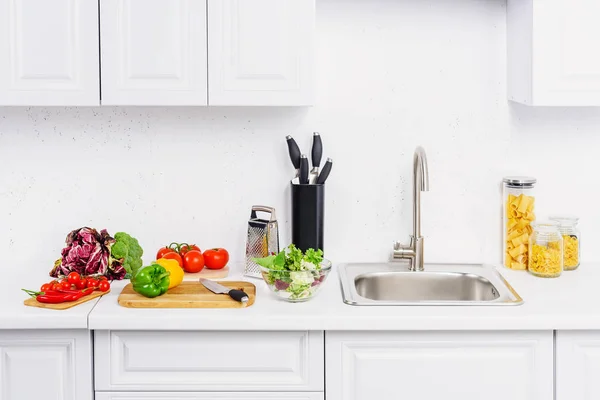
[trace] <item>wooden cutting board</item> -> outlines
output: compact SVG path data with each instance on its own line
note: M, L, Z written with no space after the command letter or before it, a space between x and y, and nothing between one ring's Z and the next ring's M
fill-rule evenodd
M241 303L232 299L226 294L215 294L204 287L201 283L192 281L185 281L180 285L171 289L163 295L153 298L148 298L134 292L131 283L124 287L118 298L118 302L121 306L131 308L243 308L251 306L254 303L256 295L256 288L254 284L242 281L219 281L218 283L229 288L243 290L248 296L250 300L246 303Z
M185 272L184 275L184 280L193 280L197 281L201 278L208 279L212 280L223 279L227 277L230 271L229 266L225 266L224 268L216 270L212 270L205 267L199 272L195 273L191 273Z
M95 291L88 295L83 297L76 301L55 304L41 303L35 299L30 297L24 301L24 305L29 306L50 309L59 310L63 310L68 309L88 301L97 298L110 292L110 290L106 292Z

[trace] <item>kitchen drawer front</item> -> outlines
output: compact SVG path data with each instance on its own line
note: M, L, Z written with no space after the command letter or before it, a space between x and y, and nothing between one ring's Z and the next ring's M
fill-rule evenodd
M307 392L303 393L283 392L278 393L260 392L253 392L249 393L239 392L212 392L208 393L164 392L157 393L147 392L96 392L95 400L324 400L324 394L321 392Z
M324 340L322 331L241 332L221 331L95 331L95 386L98 391L298 391L322 391L324 387Z

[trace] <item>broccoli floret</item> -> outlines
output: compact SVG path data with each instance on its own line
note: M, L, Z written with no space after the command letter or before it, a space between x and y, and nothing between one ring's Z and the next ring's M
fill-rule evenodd
M143 250L139 244L138 240L123 232L118 232L114 235L115 241L111 248L111 254L114 259L123 259L123 266L128 274L133 274L142 266L142 262L141 258L143 254Z
M116 259L123 259L127 257L129 252L129 250L128 246L125 242L121 241L117 241L117 242L113 244L111 248L111 252L112 256Z

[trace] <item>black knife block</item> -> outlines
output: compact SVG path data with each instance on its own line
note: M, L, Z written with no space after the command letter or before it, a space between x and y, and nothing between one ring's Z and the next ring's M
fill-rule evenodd
M325 250L323 241L324 233L324 208L325 188L323 184L291 184L292 218L291 222L292 228L292 243L304 252L309 248Z

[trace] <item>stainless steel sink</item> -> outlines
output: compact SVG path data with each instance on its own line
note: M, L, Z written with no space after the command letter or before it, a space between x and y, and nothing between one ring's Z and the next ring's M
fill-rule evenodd
M353 305L518 305L523 303L522 299L498 272L491 266L475 265L427 264L424 271L409 271L409 264L395 263L353 264L342 264L339 269L344 302Z

